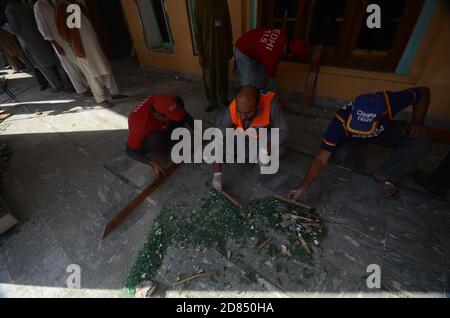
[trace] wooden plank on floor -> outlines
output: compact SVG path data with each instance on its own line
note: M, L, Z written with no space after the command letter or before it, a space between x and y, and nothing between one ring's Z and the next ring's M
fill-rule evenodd
M150 185L130 202L125 208L120 211L110 220L106 223L102 236L102 240L127 218L126 217L131 214L134 210L170 176L179 166L179 164L172 164L169 168L165 169L165 174L160 176Z

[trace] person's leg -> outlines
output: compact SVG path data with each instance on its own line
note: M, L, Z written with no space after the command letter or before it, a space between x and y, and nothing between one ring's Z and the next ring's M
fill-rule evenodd
M393 121L381 137L376 143L393 148L390 158L377 169L377 174L393 182L397 182L400 177L406 174L411 170L422 155L430 149L433 143L432 137L429 134L422 138L414 139L409 138L403 134L403 130L406 126L406 122Z
M105 90L104 89L103 85L103 81L101 78L93 77L91 74L89 66L86 59L80 58L77 59L80 69L85 76L86 79L88 83L92 93L97 103L101 103L106 102Z
M50 84L44 76L40 71L35 65L31 55L29 53L24 46L22 46L24 54L26 58L26 65L31 71L36 79L38 83L41 87L41 90L47 89Z
M267 83L266 87L271 91L275 93L276 93L277 99L280 100L281 100L280 90L276 82L276 79L271 77L269 77Z
M264 67L258 62L250 58L236 49L234 54L235 59L236 73L238 73L240 82L240 86L249 85L255 86L259 89L264 88Z
M218 62L218 68L216 81L217 83L217 91L218 103L219 105L224 107L228 107L229 100L228 97L228 69L229 61L227 60L222 60Z
M58 55L61 63L61 66L67 75L71 84L75 90L79 94L84 94L89 90L89 86L86 78L80 68L79 63L71 48L68 46L64 47L65 55Z
M158 131L153 133L143 140L142 144L141 145L141 150L149 159L150 161L150 153L162 153L166 154L168 152L170 145L170 135L164 132L160 132Z
M119 97L127 97L119 94L119 90L115 79L113 74L111 72L110 74L102 76L102 78L104 85L108 90L111 96L115 99Z
M17 64L15 57L14 57L10 55L5 53L4 55L8 63L13 69L15 73L20 72L20 69L18 65Z
M428 174L423 171L416 171L414 174L414 181L430 193L441 196L445 196L450 189L450 151L442 161L439 166L432 174Z
M40 71L50 84L55 90L59 90L62 88L62 84L58 74L54 67L45 67L40 65L36 65Z
M211 111L218 106L217 103L216 77L216 66L214 62L208 59L207 63L209 63L204 67L203 68L203 76L205 92L206 96L208 100L208 106L207 111Z
M331 158L330 162L337 164L347 167L353 167L356 159L357 151L362 147L367 144L364 140L359 139L355 138L348 138L342 142L336 150L336 151Z
M107 100L106 98L105 89L103 85L103 81L101 78L88 76L90 77L87 77L87 80L91 89L91 91L97 103L102 103L106 101Z
M449 152L437 169L433 172L433 176L436 181L436 183L444 187L448 190L450 187L450 152Z
M0 48L0 67L4 68L5 67L7 66L8 62L7 62L6 58L2 52Z
M23 71L31 71L30 64L30 63L27 59L24 53L19 46L18 48L17 46L16 54L16 58L23 64L26 69Z
M248 85L250 81L249 80L249 76L250 60L247 56L242 53L237 49L235 49L234 57L235 61L234 70L234 74L239 77L240 85L241 86Z
M72 83L68 75L59 60L57 64L57 65L54 66L53 69L60 79L61 82L64 89L67 90L74 90Z
M32 71L34 76L41 87L42 90L47 89L50 85L50 83L48 81L38 68L34 68L33 66Z
M254 78L252 79L253 83L254 86L259 89L264 89L266 84L266 75L264 65L256 61L254 61L251 67L252 71L250 72L252 73Z

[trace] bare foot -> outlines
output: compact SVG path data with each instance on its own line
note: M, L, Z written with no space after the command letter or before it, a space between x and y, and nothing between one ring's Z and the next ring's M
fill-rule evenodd
M379 173L374 171L373 176L379 183L382 189L384 194L390 198L394 198L397 197L399 191L398 190L394 183L383 176Z

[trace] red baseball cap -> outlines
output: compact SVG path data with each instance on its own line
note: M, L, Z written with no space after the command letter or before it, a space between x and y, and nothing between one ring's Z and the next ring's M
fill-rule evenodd
M298 58L303 57L301 56L306 56L308 52L308 45L305 41L305 40L301 38L297 38L297 39L292 40L289 45L289 48L292 54Z
M181 121L186 115L186 111L181 106L177 104L174 98L170 95L157 95L159 96L154 96L153 101L153 109L159 113L164 115L170 119L174 121Z

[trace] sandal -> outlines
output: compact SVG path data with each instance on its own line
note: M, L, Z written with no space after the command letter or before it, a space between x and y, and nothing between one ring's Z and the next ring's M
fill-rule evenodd
M398 189L393 182L381 176L374 172L373 176L378 183L380 183L384 194L388 197L393 199L397 197L399 193Z

